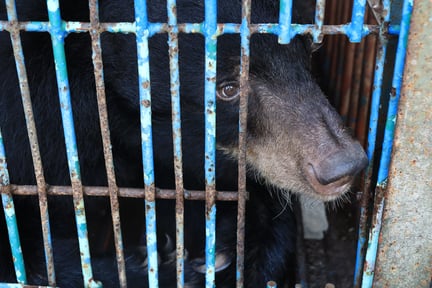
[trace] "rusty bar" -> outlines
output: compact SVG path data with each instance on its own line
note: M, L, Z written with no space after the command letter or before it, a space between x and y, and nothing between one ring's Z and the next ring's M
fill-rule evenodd
M11 25L10 35L14 53L17 72L19 77L19 83L28 136L29 140L34 169L38 190L38 197L41 220L45 259L48 283L52 286L56 285L54 265L51 238L51 234L49 221L48 206L46 191L46 182L44 177L42 164L37 136L37 132L34 118L27 76L25 67L24 56L21 41L20 32L17 23L17 15L15 1L7 0L7 7L8 21L16 25Z
M99 23L100 32L121 33L135 33L137 25L133 22L119 22L117 23ZM73 33L83 33L90 32L92 28L91 23L71 21L63 21L63 27L66 34ZM49 22L31 21L24 21L18 23L19 30L23 30L31 32L49 32L50 27ZM250 25L250 33L271 33L276 35L280 35L281 27L276 23L259 23ZM305 35L308 34L313 35L316 30L316 24L291 24L290 29L291 38L299 34ZM328 35L347 34L350 29L350 24L341 24L339 25L322 25L322 34ZM178 32L187 33L203 33L204 23L178 23ZM168 33L169 28L167 23L148 23L148 38L159 33ZM230 33L240 33L241 24L233 23L217 23L219 34ZM372 34L376 34L380 31L378 25L363 24L363 28L362 36ZM400 29L400 25L389 25L387 31L391 34L397 35ZM0 31L13 29L10 22L6 21L0 21Z
M371 180L372 175L376 142L378 123L380 111L380 102L382 90L384 67L387 51L388 40L385 34L385 28L388 24L390 20L390 16L391 0L383 0L383 20L381 26L381 30L378 39L378 44L375 63L375 71L372 89L372 94L369 121L369 127L367 143L367 153L369 161L369 164L365 172L364 186L360 201L360 211L357 246L356 259L354 274L354 288L360 288L363 270L363 266L368 240L368 225L369 205L370 205L372 185Z
M379 249L375 267L374 287L408 287L429 288L432 283L432 228L431 224L432 214L432 175L431 171L432 157L432 99L431 94L432 72L430 63L432 39L430 35L432 28L431 13L432 1L413 1L414 6L409 32L407 52L395 132L394 147L389 172L387 192L380 236Z
M50 32L56 69L56 73L58 88L58 94L60 103L62 120L67 156L69 170L73 193L73 198L81 260L81 264L85 287L99 287L102 285L94 279L92 271L89 247L88 234L85 211L80 170L74 125L68 78L64 45L65 32L63 28L63 24L60 13L59 0L47 0L48 15L50 24Z
M103 67L101 43L99 29L99 17L98 0L90 0L89 3L91 29L90 33L92 44L92 57L96 87L99 117L104 155L106 169L108 182L108 187L113 225L114 240L116 253L117 266L119 278L119 283L121 287L127 287L126 280L125 261L123 251L123 242L121 230L120 211L118 196L118 187L116 182L110 136L107 107L103 74Z
M373 283L375 264L377 254L379 235L381 228L383 212L385 203L387 184L389 171L389 167L393 145L395 127L397 112L401 89L402 76L405 63L405 57L413 3L412 0L404 0L403 5L401 24L401 30L398 41L395 64L395 68L392 81L392 87L390 95L386 120L383 145L378 174L374 205L377 212L372 219L372 227L369 232L369 241L365 259L362 286L365 288L372 287Z
M37 186L31 185L10 185L11 194L16 195L37 195ZM91 186L83 186L84 195L99 197L109 196L109 187ZM119 188L119 197L138 198L145 198L145 190L140 188ZM72 188L69 186L47 186L47 195L55 195L59 196L72 195ZM155 188L155 197L158 199L176 199L176 190ZM216 201L238 201L238 193L230 191L217 191ZM205 200L205 191L193 190L184 190L184 196L186 200ZM246 196L248 199L248 192Z
M7 225L7 229L14 267L17 282L21 284L26 284L27 280L23 256L20 241L17 224L15 211L13 199L10 189L10 182L9 175L7 167L6 155L1 131L0 132L0 189L5 219Z
M174 0L167 0L168 30L169 59L170 75L170 83L172 118L173 146L174 156L174 166L176 193L176 257L177 287L180 288L184 286L184 191L182 162L181 129L181 117L180 94L179 63L179 54L176 1Z
M205 132L205 161L204 170L205 168L206 212L206 241L205 245L206 257L206 288L210 288L215 287L216 236L216 181L215 177L216 161L216 80L217 54L217 1L213 0L205 0L205 18L204 25L205 47L205 89L204 94Z
M250 51L250 32L249 27L251 19L251 0L242 0L242 23L240 36L241 38L241 52L240 75L239 126L239 144L238 167L238 201L237 224L237 245L236 249L237 253L236 268L236 287L239 288L243 287L244 279L245 229L246 195L246 144L248 103L249 87L248 83L249 75Z
M150 76L149 53L148 40L149 34L146 1L142 0L135 0L136 41L137 45L138 67L138 77L140 101L141 148L142 152L143 173L145 190L146 238L148 261L148 279L150 288L158 288L158 262L157 245L156 222L156 213L154 173L153 150L152 127L150 83Z

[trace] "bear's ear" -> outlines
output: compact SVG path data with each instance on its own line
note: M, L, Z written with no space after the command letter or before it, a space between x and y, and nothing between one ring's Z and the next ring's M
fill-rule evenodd
M215 272L219 272L225 269L230 265L232 261L231 257L229 253L225 251L221 251L223 252L217 252L216 255L215 268ZM199 273L204 274L206 273L205 260L205 258L197 258L190 261L193 270Z

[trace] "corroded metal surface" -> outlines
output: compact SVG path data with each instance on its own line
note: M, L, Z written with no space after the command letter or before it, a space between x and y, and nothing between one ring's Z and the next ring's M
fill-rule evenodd
M46 194L46 185L40 153L35 122L34 119L29 86L25 67L23 51L21 43L21 38L19 28L17 24L18 19L15 5L15 1L8 0L7 3L7 9L8 19L12 24L9 30L14 53L17 72L19 76L19 83L27 129L34 169L38 190L39 207L41 218L44 249L48 280L49 285L55 286L56 285L51 238L51 234L49 221L47 195Z
M398 112L393 155L389 173L388 185L377 261L376 265L374 287L429 287L432 275L432 179L432 104L431 85L432 81L430 48L432 44L430 33L432 29L432 22L430 16L432 1L415 1L411 23L403 85Z
M204 167L205 171L206 197L205 213L206 221L205 225L206 227L205 253L206 265L206 288L210 288L215 287L215 272L216 250L216 184L215 180L216 146L216 78L217 56L217 11L216 2L211 0L205 0L205 21L204 25L205 47L205 89L204 93L205 133L205 163Z
M11 194L16 195L37 195L37 186L29 185L10 185ZM89 186L83 186L84 195L89 196L109 196L109 187ZM145 198L145 190L138 188L119 188L119 197L141 198ZM47 195L72 195L72 188L69 186L47 186ZM237 201L238 197L238 193L229 191L216 191L216 201ZM155 188L155 198L160 199L176 199L176 190ZM186 200L205 200L205 191L191 190L184 190L184 196ZM248 198L248 194L246 194L246 198Z
M76 223L81 259L81 265L85 287L99 287L100 285L93 277L91 263L85 210L80 171L76 141L69 86L64 45L64 38L66 34L63 28L60 12L59 0L47 0L48 14L50 24L49 29L51 36L54 57L56 68L56 74L62 121L67 155L67 159L72 186L74 207L75 211Z
M99 117L104 156L108 182L108 186L113 227L114 239L119 280L120 287L127 287L126 280L125 261L123 251L123 244L120 219L120 213L118 195L118 187L116 183L114 168L114 164L111 146L110 134L108 120L108 115L105 91L105 84L104 84L102 55L101 42L99 28L99 17L98 0L91 0L89 3L91 29L90 33L92 45L92 58L95 78Z
M178 38L177 15L176 0L169 0L167 3L168 27L169 63L170 71L170 90L171 96L172 118L173 147L174 155L174 167L176 194L176 205L175 209L176 221L176 259L177 287L180 288L184 286L184 195L183 172L181 127L181 112L180 95L179 50Z
M377 183L375 191L374 208L372 222L369 234L369 240L364 265L364 269L362 283L362 287L367 288L372 287L374 277L377 252L384 208L386 197L385 191L387 187L389 167L393 145L395 126L402 82L402 76L404 69L406 50L413 2L410 0L404 0L403 7L401 25L401 32L398 41L394 72L392 82L392 87L388 104L388 108L384 133L384 138L377 179Z
M146 241L148 260L148 280L150 288L158 288L158 262L157 247L156 224L156 213L154 172L152 126L151 107L150 78L149 49L148 44L149 33L146 1L134 0L135 7L136 39L137 47L138 65L139 102L140 108L141 144L142 154L143 174L145 190L145 207L146 229Z
M236 267L236 287L239 288L243 287L244 278L245 230L246 196L246 155L247 123L248 101L249 87L248 82L249 74L250 52L250 32L249 27L251 19L251 0L244 0L242 3L242 25L240 37L241 37L241 53L240 76L240 92L239 115L239 144L238 167L238 200L237 223L237 245L236 250L237 254Z

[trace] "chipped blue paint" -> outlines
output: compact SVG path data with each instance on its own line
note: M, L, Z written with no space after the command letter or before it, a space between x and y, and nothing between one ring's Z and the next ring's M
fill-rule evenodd
M280 30L279 35L279 43L282 44L288 44L293 36L291 33L292 7L292 0L281 0L280 2L279 23Z
M378 177L376 190L376 194L380 191L384 191L387 186L388 171L390 162L394 136L394 132L402 82L402 77L404 69L406 52L413 2L412 0L404 0L403 7L400 33L398 41L394 73L392 83L392 90L389 101L386 126L384 134L383 146L378 173ZM375 203L377 210L369 235L369 239L368 248L366 254L365 265L362 282L362 287L367 288L372 287L374 275L374 270L378 247L379 236L385 201L385 197L375 200L379 203Z
M217 36L217 1L205 0L205 21L204 25L205 47L205 89L204 93L205 133L205 167L206 199L206 288L215 287L215 252L216 230L215 179L215 159L216 137L216 68Z
M215 287L215 271L216 249L216 239L215 235L216 231L216 205L213 205L210 209L210 211L207 216L206 221L206 241L205 245L206 253L206 288L210 288Z
M172 116L173 145L174 155L174 164L176 192L176 257L176 267L177 287L179 288L184 287L184 193L183 182L182 159L181 134L181 116L180 95L180 91L178 42L177 11L175 0L167 0L167 10L169 30L168 37L169 52L170 60L169 64L170 70L170 81Z
M27 283L26 275L23 256L20 242L16 218L14 204L12 196L4 190L10 185L5 152L2 135L0 130L0 185L2 201L4 212L12 254L15 271L16 278L18 283L25 284Z
M366 175L368 175L372 168L374 160L374 155L376 144L377 130L380 111L380 102L382 90L384 67L387 51L388 41L384 34L385 25L390 21L390 11L391 4L390 0L383 0L383 10L386 11L379 37L380 43L377 54L371 102L368 139L366 152L369 160L369 164L366 170ZM365 227L360 227L358 233L358 237L356 257L354 276L354 287L359 287L363 271L363 264L365 257L367 241L367 228L365 224ZM360 215L366 215L366 207L360 207Z
M54 55L57 81L63 127L65 140L69 171L74 192L74 205L80 252L81 260L81 264L85 287L100 287L100 283L96 282L93 278L90 256L87 228L82 190L78 157L72 110L67 71L64 44L64 38L66 34L60 14L59 4L58 0L47 0L48 14L50 25L50 31Z
M364 19L366 4L366 0L356 0L353 4L352 15L351 22L349 26L349 29L347 29L346 33L351 43L358 43L361 41L363 34L363 27Z
M145 206L146 216L146 233L147 243L148 265L148 279L150 288L158 288L158 266L156 228L156 207L154 197L154 174L153 151L151 112L150 76L148 38L149 36L146 2L142 0L135 0L135 11L136 37L138 61L138 71L140 111L141 137L141 141L144 181L146 192Z
M322 32L324 20L325 10L325 5L326 1L324 0L317 0L316 2L315 17L315 26L312 33L314 43L321 43L322 41L323 36Z

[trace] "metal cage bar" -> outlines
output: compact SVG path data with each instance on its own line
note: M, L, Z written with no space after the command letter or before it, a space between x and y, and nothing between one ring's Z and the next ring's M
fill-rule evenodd
M81 265L85 287L100 287L100 284L93 277L89 247L88 234L85 211L77 148L75 131L73 121L72 106L71 102L64 46L64 38L66 34L62 27L62 23L59 4L59 0L47 0L48 14L50 26L50 32L56 69L56 74L61 113L69 171L71 180L76 221L81 261Z
M250 24L250 0L242 1L242 24L228 23L217 23L216 1L205 0L205 21L201 23L177 23L175 0L169 0L167 4L168 23L148 23L145 0L135 0L135 22L98 23L97 0L92 0L90 5L91 15L90 23L72 22L61 21L58 0L47 0L49 18L49 22L36 21L16 22L0 21L0 30L17 31L50 32L57 66L56 71L69 167L71 176L72 187L46 187L44 183L38 183L38 188L11 185L7 182L2 182L2 196L4 200L11 201L10 194L31 195L38 194L73 195L76 214L84 282L87 286L99 286L92 278L83 195L97 195L110 196L113 215L114 230L120 283L125 287L124 260L118 211L118 196L133 197L144 197L146 209L146 225L149 283L150 287L158 287L158 276L155 198L176 199L177 215L177 287L184 285L183 203L185 199L204 199L200 192L183 190L182 170L179 80L178 69L178 33L202 33L205 37L205 120L206 134L205 138L206 226L206 287L215 287L215 278L216 200L238 201L237 287L242 287L244 262L244 212L247 195L245 183L245 139L247 107L247 83L249 59L249 38L252 33L271 33L279 36L280 43L289 43L293 36L300 34L311 34L315 42L321 42L323 35L347 34L351 42L358 42L364 37L372 33L382 36L384 32L383 26L364 24L365 0L354 1L350 23L339 25L323 25L325 1L318 0L316 4L315 24L291 24L292 0L281 0L279 23L268 23ZM89 32L92 38L94 67L102 68L100 37L100 32L121 33L135 33L137 42L140 113L144 183L144 193L139 189L118 188L115 181L104 97L103 70L95 71L100 117L109 187L83 187L81 183L65 61L63 40L67 33ZM215 94L216 82L216 52L217 37L227 33L241 33L241 74L240 83L241 89L239 127L239 193L216 191L215 178L216 100ZM155 187L154 178L151 114L151 104L148 38L157 33L168 33L170 61L171 96L175 161L176 190L160 190ZM382 80L382 71L377 71L375 78L374 96L379 94ZM395 34L407 28L403 25L389 25L387 32ZM385 55L384 45L377 59L377 67L382 68ZM45 247L50 249L49 240L45 240ZM13 229L13 223L7 229ZM10 208L10 202L5 202Z
M149 59L148 36L148 22L146 1L142 0L135 0L136 39L137 44L139 89L141 134L142 159L143 163L143 171L145 190L146 235L147 243L148 271L148 276L149 286L153 288L158 287L158 259L157 248L156 225L156 213L155 192L154 173L151 111L150 74Z
M241 47L240 80L240 90L239 117L239 137L238 176L238 200L237 223L237 245L236 249L237 253L236 270L236 287L239 288L243 287L244 278L245 230L246 196L246 141L247 123L248 101L249 88L248 81L249 77L250 51L250 32L249 28L251 19L251 0L242 0L242 22L240 34Z
M17 25L12 25L11 30L9 30L16 63L16 67L19 77L19 83L28 136L29 140L37 185L40 214L41 216L42 230L45 258L49 285L55 286L56 283L52 248L50 226L49 222L48 207L46 191L46 182L44 177L37 135L29 89L27 75L25 68L24 58L21 40L20 32ZM15 1L7 0L7 7L8 21L18 22Z
M293 4L292 0L281 0L280 2L279 23L279 43L282 44L289 44L292 37L291 27L292 19L292 4Z
M323 25L325 17L325 10L326 0L317 0L316 2L315 15L315 25L314 29L312 33L314 43L321 43L323 39Z
M386 121L386 127L384 133L383 147L379 166L377 184L375 189L374 206L374 211L369 237L368 248L366 252L362 283L362 287L367 288L372 287L374 274L375 262L377 254L379 236L385 199L384 193L387 187L387 182L388 172L392 151L396 118L402 82L402 78L405 62L407 42L413 3L412 0L404 0L402 10L401 29L398 41L396 56L395 69L393 76L391 94L390 92L389 104Z
M14 267L16 278L18 283L22 284L26 284L27 280L23 256L20 241L13 199L10 189L10 181L7 166L6 156L1 131L0 132L0 185L4 214L8 232L9 239L13 260Z
M180 288L184 286L184 214L184 191L182 162L181 129L181 117L180 94L179 61L179 54L178 33L176 0L168 0L167 3L168 27L169 31L168 34L170 77L172 116L173 147L174 153L174 166L176 193L176 257L177 287Z
M381 31L379 35L379 42L376 58L376 65L372 93L371 106L369 120L369 129L367 145L367 155L369 160L369 164L365 172L365 182L361 202L359 224L357 248L354 276L354 287L360 287L366 249L368 233L368 219L369 211L368 206L369 192L371 188L371 181L375 150L376 146L377 134L380 106L380 101L382 93L384 66L387 53L387 47L388 41L385 35L384 29L390 20L391 12L391 4L390 0L384 0L383 5L384 17L381 26Z
M364 19L366 4L366 0L358 0L353 2L352 15L351 22L349 26L350 29L347 30L347 35L351 43L359 43L362 39L362 34L363 30L362 28L364 23Z
M204 94L205 134L205 160L204 164L205 174L206 208L205 207L206 219L206 241L205 245L206 259L206 288L215 287L216 236L216 184L215 180L216 158L216 89L217 44L217 1L205 0L205 20L204 25L205 47L205 87Z
M123 249L123 241L122 237L118 194L119 190L116 181L114 167L114 163L111 145L108 117L103 70L102 52L100 35L99 31L99 8L97 0L89 0L90 21L91 27L90 33L92 44L92 57L96 87L99 117L106 171L108 182L108 187L113 225L114 240L116 255L119 283L121 287L127 287L125 263Z

